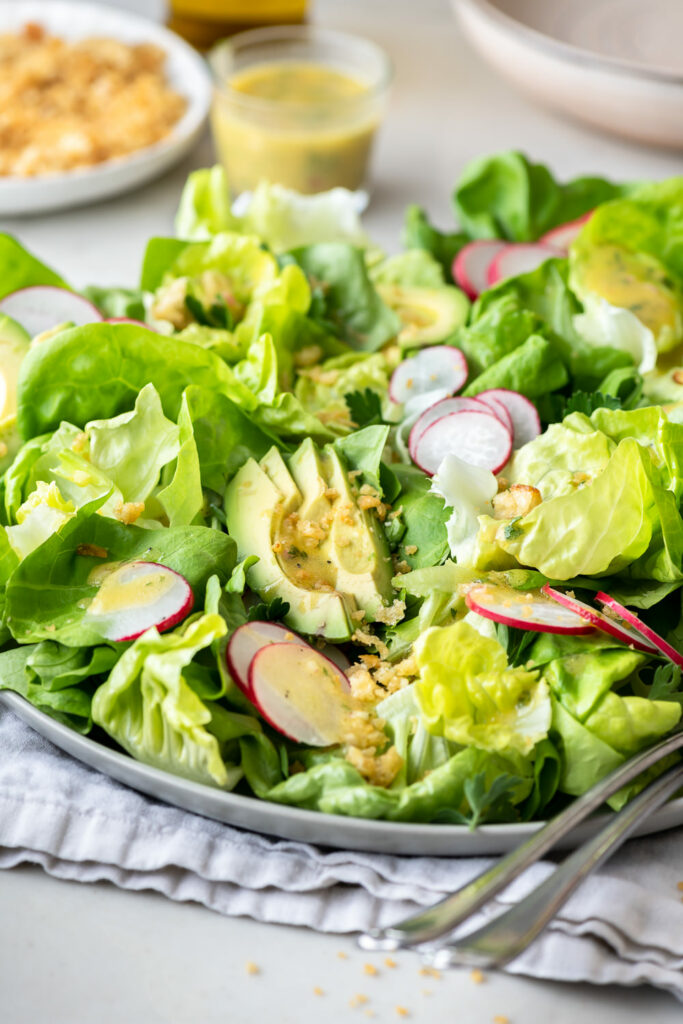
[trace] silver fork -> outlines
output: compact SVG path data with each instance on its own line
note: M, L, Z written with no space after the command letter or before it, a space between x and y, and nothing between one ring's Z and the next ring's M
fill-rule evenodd
M384 929L375 929L359 936L359 945L366 951L391 951L432 942L455 929L551 849L568 833L620 789L667 756L683 748L683 729L624 763L571 804L524 843L464 887L428 909ZM566 886L570 880L572 871L581 871L580 877L554 909L541 928L589 871L600 864L637 825L639 821L667 799L681 783L681 777L673 775L680 765L663 775L620 813L610 820L603 832L579 849L547 880L548 887L559 871L566 869L555 884ZM665 793L659 800L660 789L652 789L658 784L664 787ZM602 852L597 860L596 843Z

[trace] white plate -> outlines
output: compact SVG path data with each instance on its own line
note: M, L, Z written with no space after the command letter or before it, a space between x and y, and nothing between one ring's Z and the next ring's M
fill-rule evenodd
M683 7L682 0L451 0L463 30L482 57L502 75L535 100L603 130L642 142L673 148L683 148Z
M141 17L103 5L74 2L70 0L24 0L12 2L0 2L0 32L18 31L28 22L37 22L50 33L71 41L90 36L111 37L129 44L146 42L157 45L167 53L166 74L172 87L187 99L187 110L167 137L128 156L114 159L87 169L30 178L0 176L0 214L11 215L28 214L86 204L127 191L159 175L179 161L194 145L205 123L211 99L211 82L208 70L201 56L181 39L163 27Z
M148 766L75 732L39 711L17 694L0 690L0 700L33 728L63 750L94 768L144 793L184 809L239 827L283 838L339 848L394 854L437 856L500 854L517 847L544 823L540 822L517 825L485 825L472 832L464 826L398 823L347 817L289 807L223 791L189 781ZM683 799L676 799L658 810L639 826L635 835L645 835L683 825ZM559 848L574 848L596 832L605 821L606 815L597 815L576 829L559 844Z

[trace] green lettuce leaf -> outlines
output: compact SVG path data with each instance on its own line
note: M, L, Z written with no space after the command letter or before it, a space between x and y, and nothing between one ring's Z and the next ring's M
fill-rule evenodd
M407 250L418 249L425 250L433 256L441 266L446 282L452 281L452 266L454 258L460 250L469 240L468 236L462 231L458 232L444 233L435 228L430 222L424 210L416 205L411 205L405 210L404 225L402 235L402 244Z
M280 253L317 243L345 243L361 248L368 246L368 240L360 221L357 195L343 187L312 195L304 195L281 185L261 182L254 191L242 212L241 230L258 236L273 252Z
M441 288L446 282L442 266L430 253L421 248L413 248L379 262L371 267L369 272L373 283L378 284L412 287Z
M9 690L19 694L44 713L79 732L86 733L90 730L92 722L91 713L91 694L77 685L68 685L55 689L44 685L39 675L31 665L31 660L41 656L37 653L42 645L24 645L0 652L0 690ZM87 668L96 668L97 664L93 660Z
M205 615L183 628L160 636L155 629L148 630L123 653L107 680L96 690L92 704L93 720L135 758L153 766L196 781L226 789L234 788L242 773L238 766L224 763L218 738L212 731L214 716L212 707L197 696L186 677L187 669L197 654L223 635L226 626L219 615Z
M370 281L362 251L348 244L334 242L316 244L293 250L292 255L311 281L319 285L319 309L317 316L321 323L353 348L362 351L376 351L398 334L401 324L398 315L384 303Z
M86 287L83 291L83 295L96 306L105 318L129 318L145 322L145 312L143 294L139 289L134 289L115 287L102 287L93 285Z
M8 234L0 233L0 265L2 272L0 279L0 298L22 288L37 285L49 285L67 288L68 286L61 277L22 247L18 241Z
M529 756L538 742L547 736L550 725L551 711L548 686L535 672L508 666L506 654L498 642L482 636L467 623L459 622L449 626L432 628L421 636L415 646L415 655L420 674L416 694L423 718L429 731L465 746L473 745L483 750Z
M584 487L542 503L521 519L500 529L496 538L503 550L515 557L520 564L534 567L550 578L571 579L579 575L598 575L618 572L643 555L651 542L657 521L655 501L649 473L650 455L630 437L619 444L601 474Z
M541 335L532 334L517 348L486 369L474 380L470 382L462 393L467 396L474 396L482 391L494 388L504 388L517 391L531 399L563 387L569 380L568 372L554 345Z
M471 238L501 238L519 242L535 241L555 226L574 220L621 193L622 187L597 177L581 177L564 184L558 183L547 167L539 163L533 163L521 152L509 151L472 160L463 171L453 195L453 203L457 220Z
M160 397L164 414L176 423L185 387L194 384L221 392L251 411L258 403L225 363L212 353L192 344L165 337L135 325L98 323L70 329L31 349L22 366L18 387L19 408L18 419L21 432L25 440L56 429L63 420L82 428L89 421L98 418L107 419L132 408L141 389L148 383L153 384Z
M302 370L296 382L295 395L307 411L321 417L329 429L339 434L347 434L352 428L351 411L346 400L346 395L367 389L377 395L381 403L386 403L389 374L389 367L383 356L377 353L346 352L348 353L328 359L309 370Z
M102 639L96 622L86 615L88 605L97 592L97 585L92 582L91 573L105 565L139 559L163 564L183 575L192 588L197 603L201 605L207 580L215 574L224 582L232 570L236 558L235 544L226 534L204 526L186 526L152 531L110 519L96 513L92 506L85 507L23 560L13 572L6 588L6 617L14 638L22 644L43 640L55 640L73 648L100 644Z
M234 230L238 223L231 211L229 185L224 170L219 164L210 168L202 169L193 172L189 175L182 192L175 218L175 231L179 238L191 241L204 241L221 232Z

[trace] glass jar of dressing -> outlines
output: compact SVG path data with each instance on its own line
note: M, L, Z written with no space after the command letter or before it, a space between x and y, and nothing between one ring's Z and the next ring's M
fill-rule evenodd
M341 186L356 190L364 184L373 140L382 115L391 78L391 64L383 51L369 40L308 26L281 26L242 33L219 44L208 57L214 78L212 125L218 153L233 193L251 190L262 180L276 182L307 194Z

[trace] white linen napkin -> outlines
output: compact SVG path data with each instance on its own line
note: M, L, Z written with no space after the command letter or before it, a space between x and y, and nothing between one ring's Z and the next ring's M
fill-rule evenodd
M193 900L223 914L248 916L260 921L294 924L326 932L349 933L392 923L453 891L491 864L491 859L407 857L322 850L313 846L252 834L154 801L77 762L33 731L11 712L0 706L0 869L27 863L38 864L55 877L87 882L105 880L131 890L153 889L176 901ZM522 956L507 967L509 972L547 979L630 985L647 983L670 991L683 1002L683 905L677 883L683 879L683 829L630 842L570 900L548 931ZM517 900L553 870L551 862L538 863L497 900L501 906Z

